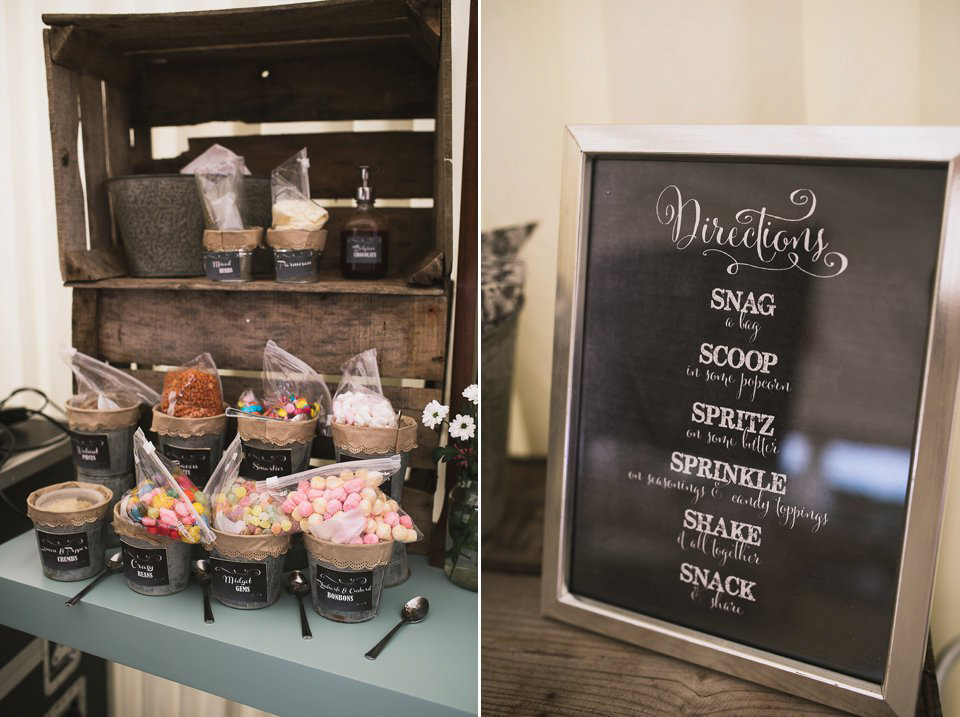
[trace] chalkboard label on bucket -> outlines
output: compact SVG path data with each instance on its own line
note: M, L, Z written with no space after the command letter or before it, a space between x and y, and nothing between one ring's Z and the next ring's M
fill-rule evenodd
M220 558L212 558L212 586L213 594L220 599L230 601L257 603L266 603L267 597L266 562L241 562L225 560Z
M89 543L87 533L83 532L60 534L56 534L37 530L38 539L42 562L49 569L57 571L73 570L89 567L90 563Z
M362 612L372 610L373 602L372 588L373 582L373 571L351 572L341 572L316 565L315 588L321 605L337 612Z
M106 434L86 434L71 432L73 462L76 467L80 468L105 469L110 467L110 459L108 443L108 438Z
M311 278L315 271L314 249L296 250L274 251L275 267L278 280L290 280Z
M152 549L146 549L131 546L121 541L124 574L130 582L144 586L163 586L169 584L169 579L167 563L167 552L164 548Z
M204 252L204 263L205 273L208 278L215 281L238 280L242 279L240 252Z
M211 448L188 448L169 445L165 445L162 451L166 457L177 462L184 474L199 488L204 487L211 474Z
M284 476L292 474L292 449L264 449L244 446L241 474L245 479L260 480L275 476Z

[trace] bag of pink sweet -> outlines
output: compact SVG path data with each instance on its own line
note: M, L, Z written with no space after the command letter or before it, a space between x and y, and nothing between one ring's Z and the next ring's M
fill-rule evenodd
M387 457L334 464L311 469L286 477L273 477L254 483L255 492L269 491L282 496L281 511L304 532L309 532L319 539L340 544L370 544L385 540L413 542L423 537L396 501L391 499L381 488L402 467L399 454Z

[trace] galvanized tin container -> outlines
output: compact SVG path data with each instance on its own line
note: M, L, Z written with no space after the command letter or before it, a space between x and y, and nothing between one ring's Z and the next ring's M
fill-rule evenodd
M126 255L129 275L138 277L183 276L199 276L204 274L203 254L201 240L205 226L200 196L194 175L170 174L118 176L107 180L107 187ZM272 221L269 178L244 178L243 220L247 226L269 226Z
M28 514L34 524L43 575L51 579L61 581L74 581L86 579L103 572L105 559L104 529L108 514L108 504L112 496L110 490L98 485L72 481L45 487L32 492L27 499ZM62 500L87 502L86 507L66 510L56 504Z

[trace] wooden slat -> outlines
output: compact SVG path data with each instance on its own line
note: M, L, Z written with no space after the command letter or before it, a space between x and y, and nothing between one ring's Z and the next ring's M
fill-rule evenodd
M342 38L405 33L407 26L406 8L402 0L325 0L327 1L268 7L179 13L117 14L43 14L42 19L48 25L77 25L84 29L97 32L111 46L122 51L161 51L165 49L201 46L233 45L272 41L280 38L289 41L317 38Z
M442 8L442 20L443 26L441 46L440 67L436 80L435 138L434 161L434 188L435 246L450 261L453 256L453 232L452 167L453 163L452 140L453 131L452 122L452 58L450 40L451 25L449 0L444 0Z
M130 174L132 166L132 156L130 138L129 96L125 92L108 82L105 87L107 166L108 176L112 177Z
M244 157L246 165L254 176L269 176L273 169L305 146L311 159L310 186L312 196L320 198L354 198L359 184L359 165L370 165L375 168L371 181L377 198L406 198L433 197L433 134L429 132L358 132L278 135L254 135L190 138L188 151L174 158L153 160L135 167L136 173L161 173L176 172L216 143L224 146Z
M191 124L219 120L259 123L275 121L415 118L429 117L434 114L436 73L417 55L409 38L387 38L315 46L309 55L297 57L275 57L265 50L260 57L226 56L216 50L188 60L172 58L163 63L145 65L139 104L134 114L134 123L154 126Z
M89 75L80 75L79 80L80 119L83 142L86 202L90 245L91 249L104 249L111 250L113 246L111 220L105 180L108 176L107 163L106 137L103 106L102 81Z
M61 274L64 281L97 279L124 275L126 269L122 254L110 247L98 246L91 252L87 250L85 226L87 214L78 161L79 98L81 87L81 75L74 71L53 63L50 56L49 31L44 31L44 40L54 181L57 215L57 229Z
M382 376L443 381L448 300L446 296L398 296L296 293L283 291L258 293L181 290L174 296L167 290L99 289L98 339L101 357L112 362L174 365L195 354L198 344L211 352L218 366L257 371L262 367L262 348L270 338L311 365L319 373L338 374L340 365L350 356L374 346L378 351Z
M96 290L80 289L75 289L72 293L72 346L81 352L95 357L99 353L98 346L98 300L99 294Z
M403 410L404 414L414 417L419 422L423 407L432 400L440 400L442 396L441 389L385 386L383 392L397 410ZM418 447L411 457L411 464L418 468L436 468L431 455L438 442L438 433L420 424L418 432ZM244 390L251 388L259 395L261 388L261 379L230 376L220 376L225 400L232 406ZM158 391L162 388L163 372L142 369L134 370L124 370ZM186 361L205 350L203 339L197 338L198 344L182 357L180 361ZM336 383L328 385L332 396L336 389Z
M440 58L441 17L441 0L405 0L408 10L409 30L415 49L424 61L431 67L437 69Z
M51 28L50 33L51 55L53 62L78 72L100 79L109 81L119 87L127 89L132 86L138 73L136 63L107 45L97 34L72 25Z

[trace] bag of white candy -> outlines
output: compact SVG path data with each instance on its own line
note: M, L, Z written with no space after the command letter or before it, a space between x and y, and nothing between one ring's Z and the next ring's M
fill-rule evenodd
M387 496L379 487L401 468L401 459L398 454L389 457L334 464L312 469L284 477L272 477L254 484L257 491L280 492L286 494L280 509L299 525L300 529L322 540L343 544L371 544L387 540L414 542L422 538L409 516L402 511L398 503Z
M383 394L377 362L377 350L371 348L351 358L341 366L342 378L333 399L333 422L342 425L353 425L363 427L396 428L398 424L398 417L391 403Z

